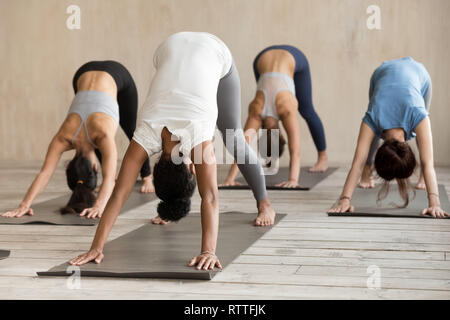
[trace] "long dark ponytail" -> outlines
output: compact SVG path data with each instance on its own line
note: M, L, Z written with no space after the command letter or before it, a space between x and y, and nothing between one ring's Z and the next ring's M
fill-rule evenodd
M66 170L67 183L69 187L73 192L69 201L65 207L60 209L61 214L72 213L80 213L85 209L93 206L96 200L96 198L93 192L97 185L97 175L93 168L92 163L87 158L77 154L70 162Z

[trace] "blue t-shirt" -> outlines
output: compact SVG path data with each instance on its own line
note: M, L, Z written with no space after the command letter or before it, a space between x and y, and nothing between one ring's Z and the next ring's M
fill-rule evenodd
M383 131L394 128L403 128L406 141L416 136L414 130L420 122L429 114L425 107L425 98L431 82L429 74L422 64L409 57L385 62L374 71L370 83L369 96L370 100L367 112L362 120L372 129L376 136L382 137Z

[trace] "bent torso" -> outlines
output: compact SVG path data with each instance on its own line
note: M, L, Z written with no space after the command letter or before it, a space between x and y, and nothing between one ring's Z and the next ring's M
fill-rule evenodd
M273 49L265 52L260 56L257 62L257 70L260 75L271 72L276 72L283 73L293 78L295 67L295 60L291 53L285 50L281 49Z
M77 91L97 91L105 93L117 100L117 87L114 79L109 73L102 71L89 71L82 74L77 81ZM99 112L93 112L86 120L86 126L90 138L95 145L97 140L104 137L107 135L114 137L118 125L112 117L106 114ZM78 114L72 113L67 116L60 129L58 134L62 136L71 146L72 144L72 140L81 124L81 118ZM76 144L83 145L90 144L83 125L73 143Z
M264 52L258 59L256 67L259 74L261 75L272 72L282 73L287 75L292 78L294 75L296 64L294 57L287 50L279 49L274 49ZM297 101L294 95L288 91L282 91L277 94L276 101L276 107L278 115L281 115L290 110L296 109L297 105ZM255 98L252 113L260 115L262 114L264 103L264 95L261 91L257 91Z

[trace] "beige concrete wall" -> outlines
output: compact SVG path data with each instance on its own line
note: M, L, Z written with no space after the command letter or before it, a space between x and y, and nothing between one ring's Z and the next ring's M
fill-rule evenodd
M436 164L450 165L449 90L450 66L449 59L450 1L444 0L155 0L0 0L0 159L43 159L49 142L64 118L72 98L71 79L76 69L86 61L97 59L115 59L126 65L136 79L141 104L144 100L154 71L151 63L153 52L160 42L172 33L183 30L211 32L223 39L231 49L241 75L243 108L241 116L246 117L248 103L253 96L256 87L251 66L253 58L260 49L272 44L288 43L298 47L309 57L312 73L314 104L325 125L331 161L337 163L347 163L351 160L360 121L367 106L369 78L372 72L383 60L411 56L425 64L433 79L433 100L431 110ZM381 7L382 29L370 31L366 26L366 8L373 3ZM81 30L68 30L66 26L66 9L71 3L81 6ZM315 149L304 121L300 119L302 130L303 154L304 164L315 160ZM124 152L127 142L123 133L118 132L119 154Z

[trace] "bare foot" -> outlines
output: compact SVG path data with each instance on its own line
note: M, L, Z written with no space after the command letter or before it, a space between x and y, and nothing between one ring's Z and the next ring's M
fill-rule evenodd
M325 172L328 168L328 158L325 150L319 153L319 154L317 162L309 169L309 172Z
M171 222L169 222L164 220L159 217L159 214L158 216L152 219L151 220L152 223L155 224L161 225L165 225L169 223Z
M258 203L258 215L254 223L255 226L269 226L274 224L274 222L276 214L271 205L268 199L269 198L265 198L259 205Z
M426 189L426 185L423 177L421 177L417 183L415 187L416 189L420 190L424 190Z
M221 187L234 186L241 186L242 184L234 180L232 181L226 181L223 183L218 185Z
M371 167L366 165L363 170L363 172L359 183L359 187L365 189L370 189L375 187L374 179L373 178L372 173L372 169Z
M151 193L155 192L155 190L153 182L153 176L151 175L148 176L142 179L143 184L142 185L140 189L140 192L143 193Z

